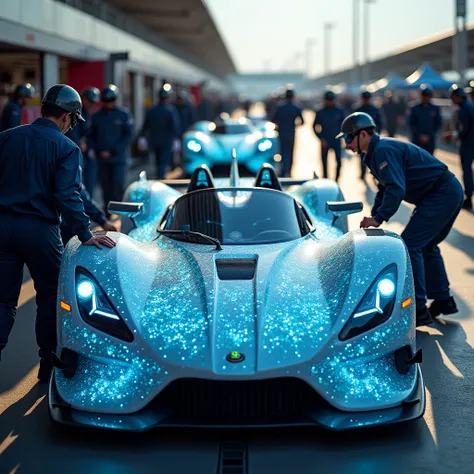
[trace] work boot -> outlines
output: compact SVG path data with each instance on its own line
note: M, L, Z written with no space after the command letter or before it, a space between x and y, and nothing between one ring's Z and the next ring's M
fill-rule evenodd
M45 356L40 359L40 365L38 373L38 378L41 384L42 383L48 383L50 379L53 368L52 358L51 355L47 355L49 356Z
M446 300L434 300L428 309L433 317L437 317L442 314L445 315L453 314L459 312L455 302L452 296Z
M466 198L464 201L462 208L465 209L471 210L473 209L472 198Z
M432 324L434 323L434 319L431 314L429 309L425 306L424 308L418 309L416 311L416 327L418 327Z

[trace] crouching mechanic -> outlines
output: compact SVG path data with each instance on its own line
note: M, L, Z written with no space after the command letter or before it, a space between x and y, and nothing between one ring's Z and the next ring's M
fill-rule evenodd
M96 202L91 197L84 184L81 183L80 196L84 204L85 214L94 222L101 226L104 231L117 231L118 229L109 221L107 219L104 212L100 208ZM64 217L62 217L60 227L61 238L65 248L71 238L75 236L73 228L68 223Z
M363 160L378 181L378 191L372 211L372 217L365 217L360 224L361 228L378 227L394 215L403 200L417 206L401 236L407 247L411 260L415 285L417 326L431 324L435 316L451 314L458 312L454 299L450 294L448 278L438 244L446 238L463 204L463 191L460 183L445 165L426 151L412 144L389 138L382 138L375 133L375 123L369 115L364 113L353 113L344 120L339 137L344 137L347 149L364 155ZM429 309L425 306L427 297L434 300Z

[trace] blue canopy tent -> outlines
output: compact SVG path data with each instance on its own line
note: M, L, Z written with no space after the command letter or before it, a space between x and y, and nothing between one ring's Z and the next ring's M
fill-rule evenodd
M438 90L448 90L453 83L444 79L441 75L428 64L422 64L416 71L406 78L406 82L413 88L418 88L425 83L430 84L433 89Z
M368 90L371 92L383 92L387 90L404 90L413 88L400 76L396 73L390 73L385 77L373 83L368 86Z

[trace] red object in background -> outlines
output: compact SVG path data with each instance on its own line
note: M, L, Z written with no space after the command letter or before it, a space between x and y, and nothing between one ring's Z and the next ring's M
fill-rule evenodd
M191 96L193 97L193 102L195 105L199 105L201 102L201 86L199 85L195 86L191 86L190 89Z
M102 61L88 62L70 61L68 65L66 83L75 89L80 93L85 87L95 87L101 90L105 85L105 63Z

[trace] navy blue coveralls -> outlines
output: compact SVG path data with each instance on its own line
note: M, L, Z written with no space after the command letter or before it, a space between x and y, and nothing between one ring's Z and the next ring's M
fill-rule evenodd
M102 188L104 206L105 210L109 201L121 201L125 190L127 152L132 136L132 118L124 108L116 107L110 110L103 108L92 116L89 131L87 138L89 149L94 151L96 161L97 161L99 181ZM100 153L105 151L110 152L111 156L108 158L101 158Z
M295 122L298 118L302 126L304 121L301 108L291 102L287 102L280 105L276 108L275 113L272 120L278 127L280 147L282 158L282 176L290 177L293 163L293 155L295 140Z
M413 269L417 309L423 309L426 304L426 296L430 299L446 300L450 298L448 278L438 244L446 238L463 204L463 193L460 183L444 164L422 149L411 144L388 138L382 139L377 135L373 135L364 161L380 184L372 211L373 218L378 222L388 221L395 213L403 200L417 206L409 222L401 235L408 249Z
M82 153L83 159L82 169L83 169L82 181L89 194L92 196L97 183L97 161L96 157L90 156L89 149L86 149L86 151ZM86 145L87 147L87 142L86 138L91 124L91 117L87 111L83 108L82 115L86 122L78 122L74 128L65 134L66 136L75 142L80 147L86 140Z
M440 129L442 124L442 121L439 107L430 103L425 105L421 103L412 107L409 120L409 123L412 135L412 142L432 154L434 153L436 146L436 135ZM428 136L430 140L426 143L422 143L419 138L423 135Z
M22 109L20 105L15 101L10 101L3 110L2 114L0 118L0 132L16 127L21 125L22 115Z
M173 140L179 136L181 128L178 114L174 106L163 103L154 106L147 111L144 123L140 135L148 135L149 146L153 149L156 161L157 179L164 179L167 168L170 163L172 156Z
M468 199L472 198L473 192L473 176L472 167L474 156L474 105L467 100L465 100L460 106L458 117L458 128L461 145L460 146L460 155L463 173L464 189L465 194Z
M84 204L85 214L93 221L102 226L108 221L104 213L99 207L99 206L92 198L88 192L84 184L81 184L80 192L80 196ZM71 228L68 223L64 217L62 217L60 227L60 231L62 240L64 247L66 246L69 241L74 235Z
M344 118L344 111L337 107L324 107L317 111L313 125L313 128L316 134L321 141L321 154L324 178L328 177L327 165L328 159L328 152L330 149L334 150L337 164L336 176L336 180L339 179L341 167L341 146L340 139L335 138L339 132ZM322 140L325 140L327 147L323 147Z
M184 134L194 124L196 120L196 110L193 104L187 101L183 104L176 103L175 106L179 119L180 131L178 136L181 141ZM183 154L181 153L181 162Z
M354 112L362 112L367 114L371 116L376 126L376 134L380 134L383 128L383 124L381 114L379 109L375 106L371 104L361 104ZM361 178L365 177L366 170L367 168L361 156Z
M41 118L28 125L19 127L0 133L0 348L5 347L13 325L22 283L23 268L26 263L35 284L37 309L36 335L41 357L45 357L56 348L56 309L57 289L63 246L59 231L60 215L65 216L73 233L83 242L93 237L89 229L90 222L84 211L84 206L80 196L80 150L73 142L64 136L54 122Z

